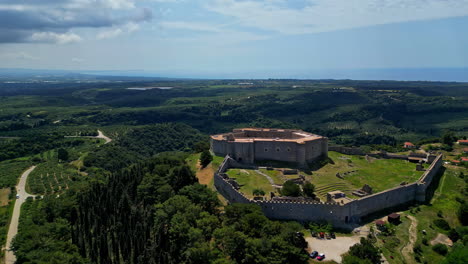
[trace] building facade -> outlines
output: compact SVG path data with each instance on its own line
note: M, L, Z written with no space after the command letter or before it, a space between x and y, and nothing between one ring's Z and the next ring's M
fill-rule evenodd
M302 164L326 157L328 153L328 139L324 137L299 130L287 129L255 128L244 128L240 129L235 129L231 132L211 136L211 149L216 156L224 156L228 155L237 161L251 164L256 161L269 160L291 162Z

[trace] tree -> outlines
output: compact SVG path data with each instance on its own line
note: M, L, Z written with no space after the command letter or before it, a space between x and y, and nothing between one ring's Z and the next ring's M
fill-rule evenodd
M312 183L308 182L306 182L303 187L303 191L306 196L311 197L315 197L314 190L315 192L315 187Z
M297 184L292 181L286 181L283 185L282 190L281 188L281 193L283 196L287 196L296 197L303 195L302 194L301 190L298 184Z
M434 245L432 248L434 251L441 255L446 255L448 253L448 249L446 245L442 244L439 243L439 244Z
M464 203L460 205L460 207L458 211L458 216L461 223L466 226L467 224L468 226L468 203Z
M265 191L264 191L261 189L254 189L252 193L254 196L263 196L265 195Z
M69 157L69 155L68 151L63 148L59 148L58 151L58 159L63 161L67 161Z
M442 263L443 264L463 264L468 263L468 246L466 245L456 243L452 251L450 252Z
M185 186L193 184L198 181L193 171L186 165L182 165L172 169L169 175L171 188L172 187L175 191L178 191L184 187Z
M200 158L200 164L202 168L204 168L214 159L209 151L210 150L205 150L201 153Z
M453 144L457 139L457 138L452 131L446 131L442 136L442 143L443 143L447 145L452 146Z
M349 251L349 255L357 257L361 259L365 259L370 261L369 263L375 264L379 264L381 259L379 249L374 246L372 241L370 239L362 238L361 237L360 243L356 244L351 247ZM356 263L354 262L348 262L351 263Z

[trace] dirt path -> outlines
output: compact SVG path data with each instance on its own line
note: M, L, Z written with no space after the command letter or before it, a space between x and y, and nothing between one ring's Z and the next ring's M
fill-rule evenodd
M214 176L214 171L211 163L206 167L205 168L201 168L200 163L198 160L196 167L197 167L196 176L198 179L200 184L209 185L212 180Z
M102 131L98 130L98 136L95 137L98 138L103 139L105 140L105 144L109 143L113 140L112 139L104 135Z
M103 132L99 130L96 131L98 131L98 135L96 136L64 136L67 138L95 138L104 139L105 141L104 145L105 144L111 143L112 139L106 136L105 136Z
M409 240L408 244L404 247L402 249L402 254L406 261L406 263L414 263L414 259L413 256L412 258L414 245L417 239L417 228L418 222L416 218L410 215L407 215L410 220L411 220L411 224L409 228Z
M18 232L18 225L21 207L22 205L28 197L32 197L34 196L26 192L25 187L28 175L37 167L33 166L27 170L23 173L16 187L17 193L19 197L16 201L13 212L8 232L6 244L5 261L6 264L14 264L16 261L16 257L11 249L11 244L13 237L15 237Z

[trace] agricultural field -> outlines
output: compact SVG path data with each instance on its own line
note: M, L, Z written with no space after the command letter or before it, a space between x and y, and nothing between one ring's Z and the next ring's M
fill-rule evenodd
M80 144L67 148L67 150L70 162L66 161L59 161L57 154L57 150L52 150L36 155L35 158L41 160L42 162L38 164L35 170L29 175L27 185L27 191L33 194L41 195L62 193L73 185L85 179L85 174L80 172L80 170L83 166L83 160L89 151L103 143L104 140L87 138L80 138ZM69 138L76 143L76 139Z

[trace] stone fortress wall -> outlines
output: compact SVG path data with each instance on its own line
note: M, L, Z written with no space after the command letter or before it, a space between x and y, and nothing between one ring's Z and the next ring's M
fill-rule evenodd
M308 221L316 221L325 220L330 222L337 227L349 228L350 224L356 224L360 223L361 219L366 216L388 208L396 207L401 205L425 201L427 189L442 165L442 155L440 154L434 160L424 174L416 182L400 186L364 197L345 204L333 203L328 203L306 200L292 200L288 201L280 200L259 201L248 199L231 184L231 179L225 174L226 170L232 167L240 167L244 166L227 155L223 163L215 173L214 178L214 183L217 190L230 202L249 203L258 204L266 216L272 219L287 220L294 220L303 222Z
M305 132L301 130L285 129L251 128L244 128L242 129L234 129L233 132L211 136L211 149L216 156L224 156L228 155L234 159L248 164L252 164L256 161L265 160L272 160L299 163L304 164L327 156L328 150L328 138Z

